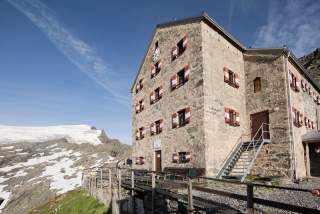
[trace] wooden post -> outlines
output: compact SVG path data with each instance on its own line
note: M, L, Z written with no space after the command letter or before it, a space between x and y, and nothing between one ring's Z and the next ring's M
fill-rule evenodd
M188 213L193 213L194 207L193 209L193 204L192 189L192 181L190 177L188 179Z
M247 208L246 213L249 214L253 214L254 212L254 204L253 200L254 196L253 189L253 185L252 183L248 183L247 186Z
M306 143L306 147L305 145L306 151L306 173L307 177L310 177L310 163L309 148L309 143Z
M109 171L109 189L110 197L112 197L112 176L111 169L107 170Z
M155 212L155 189L156 185L155 180L155 172L153 172L151 173L152 181L152 214L156 213Z
M118 198L120 201L121 197L121 191L120 193L121 189L121 170L119 167L118 174Z
M135 213L135 194L134 190L135 186L134 176L134 172L132 169L131 174L131 190L132 188L131 192L132 202L132 207L131 205L132 209L132 213Z
M102 175L103 172L101 167L100 172L100 188L102 193L103 185L103 181L102 178L103 180Z

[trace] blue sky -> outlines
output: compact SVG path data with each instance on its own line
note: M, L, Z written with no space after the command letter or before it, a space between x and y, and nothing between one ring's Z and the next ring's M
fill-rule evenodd
M39 126L66 124L88 124L104 129L110 137L119 139L125 143L131 144L131 132L130 87L139 67L156 24L185 17L199 15L204 10L244 45L256 47L277 47L286 44L299 56L307 53L320 46L320 2L308 0L302 1L297 0L269 1L239 0L213 1L204 0L184 1L163 0L159 1L141 1L63 0L48 1L40 0L0 0L0 7L0 99L0 123L8 125Z

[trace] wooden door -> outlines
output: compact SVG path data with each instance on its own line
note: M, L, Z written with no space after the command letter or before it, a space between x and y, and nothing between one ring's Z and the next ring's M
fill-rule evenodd
M251 115L251 135L252 139L255 135L257 138L261 136L261 133L255 134L259 131L260 132L262 131L258 129L260 128L262 124L269 124L269 115L268 111L264 111L262 112L256 113ZM264 128L264 139L270 139L269 128L269 126L268 125L264 125L263 130Z
M155 153L155 171L161 172L160 171L162 170L161 161L161 150L157 151Z

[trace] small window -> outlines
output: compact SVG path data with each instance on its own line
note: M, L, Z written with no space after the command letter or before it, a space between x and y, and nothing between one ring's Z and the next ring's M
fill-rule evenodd
M151 73L151 78L155 77L156 76L160 73L161 69L161 62L159 61L157 62L153 65L153 67Z
M188 38L187 35L185 36L177 43L175 47L173 47L172 52L172 61L173 61L184 53L187 47L188 42Z
M142 127L138 129L138 135L137 140L140 140L144 138L144 127Z
M254 93L260 92L261 90L261 78L260 77L256 77L254 80Z
M162 97L163 91L162 86L161 86L157 88L151 93L150 98L150 104L153 104L160 100Z
M179 159L179 163L184 163L189 162L191 157L190 158L190 153L188 152L180 152L178 153Z
M237 88L239 88L239 80L240 82L239 76L238 74L227 67L225 67L223 68L224 74L224 82L228 83L231 86Z
M143 79L140 79L136 86L136 93L137 93L143 89Z
M139 113L144 110L144 100L143 99L139 101L136 105L136 113Z
M156 134L160 134L162 132L161 125L161 120L159 120L155 122L156 132Z
M157 40L155 43L155 48L156 50L159 46L159 44Z

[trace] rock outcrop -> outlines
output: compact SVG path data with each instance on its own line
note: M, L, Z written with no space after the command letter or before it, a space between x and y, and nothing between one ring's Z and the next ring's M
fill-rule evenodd
M299 59L302 64L307 70L312 77L320 84L320 48L318 48L311 53L304 56Z

